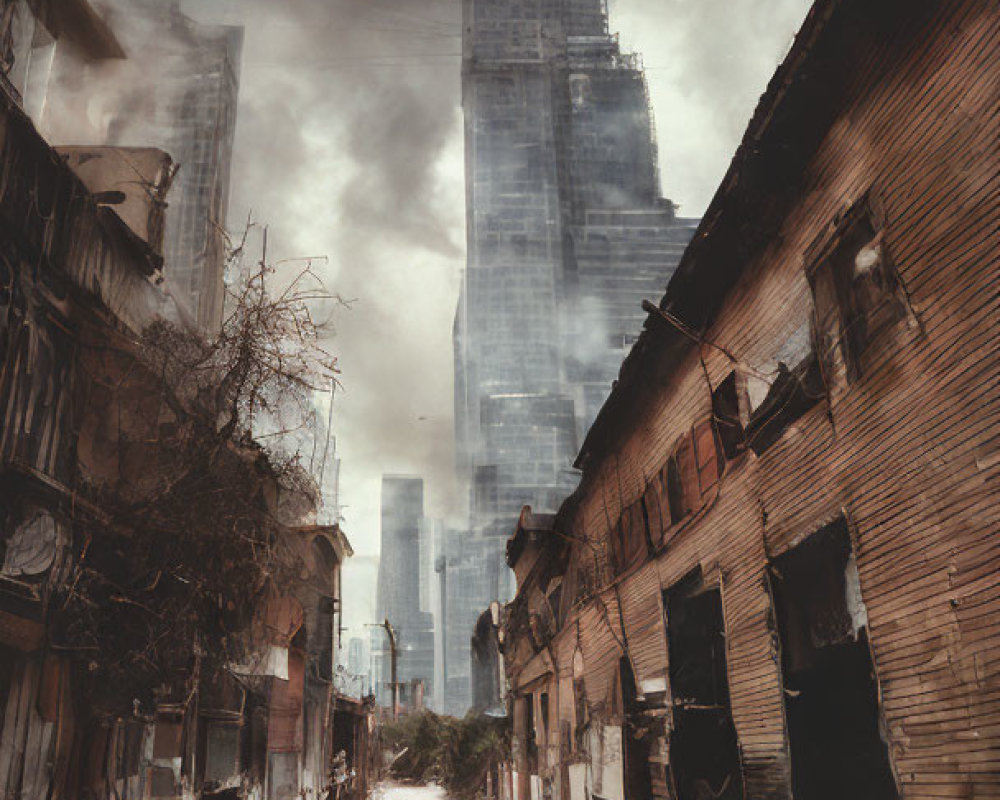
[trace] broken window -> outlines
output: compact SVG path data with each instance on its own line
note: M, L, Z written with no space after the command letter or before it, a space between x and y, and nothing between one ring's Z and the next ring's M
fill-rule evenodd
M718 432L724 454L727 459L733 459L745 450L745 436L740 414L740 408L736 372L732 371L715 389L712 394L713 415Z
M813 248L808 275L814 299L820 353L825 363L829 363L838 343L841 347L849 380L860 377L863 354L877 333L903 317L906 307L900 296L900 281L884 242L883 233L870 198L865 198L850 209L839 222L832 237Z
M757 455L761 455L781 438L787 428L826 396L826 388L821 368L814 349L810 347L803 353L797 353L795 357L800 359L790 365L782 360L778 360L777 371L762 401L752 410L746 432L747 444Z
M670 758L679 800L698 800L709 797L737 800L743 797L743 779L736 732L731 713L727 674L725 630L721 594L718 587L705 585L699 568L664 593L664 605L667 615L670 687L673 700L673 732L670 742Z
M846 797L863 797L869 800L895 800L898 796L885 742L881 739L877 684L867 636L867 619L846 522L842 519L806 539L803 543L776 559L769 570L780 641L786 723L791 757L793 792L796 800L833 800Z

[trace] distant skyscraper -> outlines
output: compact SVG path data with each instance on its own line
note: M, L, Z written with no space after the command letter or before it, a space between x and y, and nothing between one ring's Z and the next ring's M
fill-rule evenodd
M423 681L426 695L433 694L434 656L433 620L430 613L421 610L420 528L423 518L423 480L418 477L385 475L382 480L381 511L381 547L378 580L377 612L379 620L388 619L397 633L398 655L398 681L403 682L419 679ZM380 700L388 702L384 684L391 678L384 632L374 629L372 639L373 654L377 663L375 668L382 686L377 687Z
M676 217L674 204L660 196L655 139L644 78L638 57L622 53L608 30L605 0L544 0L517 4L504 0L464 0L463 101L466 120L468 260L454 329L457 463L469 488L471 533L456 547L455 563L480 562L502 572L503 543L524 503L539 512L554 511L576 484L572 464L583 437L607 395L622 360L642 327L641 300L661 297L697 222ZM510 582L498 576L465 590L449 587L449 617L472 619L468 632L448 631L450 637L461 635L467 645L476 618L492 599L506 600ZM495 584L500 596L484 594Z

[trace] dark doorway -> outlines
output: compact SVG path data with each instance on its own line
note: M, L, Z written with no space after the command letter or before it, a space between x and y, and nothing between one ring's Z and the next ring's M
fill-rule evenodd
M786 716L791 757L793 792L796 800L839 800L850 796L870 800L895 800L898 796L885 742L881 738L877 686L867 635L867 620L860 594L859 582L846 522L840 520L818 532L774 561L769 572L781 644Z
M635 676L629 658L621 658L619 667L624 721L623 730L625 781L625 797L629 800L652 800L652 778L650 768L650 743L651 735L648 724L644 723Z
M720 590L714 586L705 586L699 568L664 593L664 606L667 610L670 684L673 701L673 731L670 743L670 756L679 800L743 800L743 783L739 749L731 712L727 674L724 618Z

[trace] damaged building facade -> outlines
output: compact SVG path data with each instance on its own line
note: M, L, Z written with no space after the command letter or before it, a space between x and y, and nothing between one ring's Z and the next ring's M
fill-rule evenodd
M538 510L554 510L577 484L572 460L642 322L641 299L661 294L692 233L695 221L677 217L675 206L661 195L652 119L640 57L622 52L609 27L605 0L539 0L515 4L505 0L465 0L463 7L463 107L465 115L468 257L455 324L456 460L470 503L469 553L455 555L456 564L477 563L501 592L450 596L464 619L464 647L479 614L494 600L509 600L514 588L502 561L503 545L519 507L529 503ZM450 666L468 676L467 657Z
M158 798L244 795L287 799L324 788L335 752L343 749L358 774L351 788L363 798L373 763L368 749L375 716L370 703L339 696L333 683L341 627L340 568L352 549L338 526L315 524L315 487L300 473L285 477L259 446L235 438L220 443L196 481L235 493L237 515L224 521L268 520L264 541L279 554L272 559L276 577L248 587L246 608L220 604L204 617L183 601L212 569L230 586L253 577L237 569L246 552L205 549L224 563L177 562L132 584L130 570L157 563L153 549L168 553L176 540L166 537L150 546L142 528L165 530L163 501L193 467L175 457L185 431L198 430L201 398L187 393L151 360L144 332L178 316L174 300L163 289L164 214L171 174L169 155L151 148L106 151L87 159L79 149L56 150L41 137L24 110L10 49L4 52L0 113L0 534L0 798ZM121 58L114 36L85 1L12 3L57 41L67 31L92 37L68 46L91 48L92 58ZM160 659L173 626L222 626L229 661L188 642ZM158 595L179 598L177 619L168 619L144 600ZM121 157L127 157L142 180L117 181ZM150 642L149 630L165 632Z
M244 31L241 26L204 24L181 12L180 0L99 0L95 6L103 19L87 3L70 0L16 0L20 8L16 19L22 59L15 62L15 83L23 82L24 108L44 136L53 143L72 146L157 147L170 154L176 171L166 216L163 251L170 290L196 325L211 335L221 327L225 300L226 228ZM33 24L32 8L43 11L42 19L59 19L53 9L65 6L68 19L61 42L41 24ZM91 35L85 48L78 45L79 31L94 28L102 37ZM98 95L88 89L95 82L103 87Z
M508 608L503 650L514 730L511 793L517 800L607 798L870 798L990 797L997 793L1000 653L997 533L1000 504L1000 357L996 344L1000 163L996 127L1000 104L1000 12L995 3L817 0L756 111L735 158L659 305L648 304L645 327L580 451L581 485L552 520L525 509L507 549L519 592Z

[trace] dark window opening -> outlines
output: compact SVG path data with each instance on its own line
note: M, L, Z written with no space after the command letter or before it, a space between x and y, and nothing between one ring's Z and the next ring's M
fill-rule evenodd
M651 555L654 550L653 538L650 521L650 516L645 496L639 501L639 509L641 513L642 528L647 554Z
M311 656L319 678L325 681L331 681L333 677L333 629L335 622L335 602L332 597L324 596L319 598L317 612L317 622Z
M898 796L889 761L886 743L881 738L877 687L867 635L867 622L846 523L842 519L806 539L803 543L775 560L769 572L779 632L793 789L796 800L833 800L846 797L863 797L869 800L895 800Z
M562 584L560 581L559 585L548 594L548 601L553 619L556 624L556 628L560 627L561 613L560 614L562 591Z
M538 756L538 746L536 737L533 700L533 695L529 694L523 698L525 713L524 742L525 746L525 754L529 774L537 774Z
M583 678L575 678L573 682L575 727L574 725L574 745L577 750L584 750L586 743L586 732L589 720L588 719L586 696L584 682Z
M654 475L645 490L644 499L646 518L649 528L649 545L654 552L661 542L667 522L664 520L663 507L667 500L664 489L665 471L661 470L658 474Z
M778 371L764 400L752 414L746 431L749 447L759 456L780 439L787 428L826 396L826 388L819 362L813 350L809 355L791 369L784 363L778 363Z
M870 200L866 198L850 209L839 223L831 239L819 246L814 246L809 277L813 293L821 358L828 364L837 345L841 345L849 380L855 380L861 375L862 357L869 344L879 332L905 316L906 307L900 296L899 278L886 246Z
M643 718L635 676L629 658L622 658L619 665L622 705L624 720L623 742L624 746L625 797L631 800L651 800L653 795L650 759L652 733L649 726Z
M705 797L739 800L743 797L743 780L737 736L731 713L727 675L725 630L721 594L717 587L705 587L699 568L663 594L667 613L670 687L673 699L673 732L670 743L670 758L679 800L700 800Z
M541 731L540 743L543 748L547 747L549 743L549 733L548 729L549 723L549 696L547 692L542 692L539 697L540 733Z
M725 457L730 460L735 458L744 451L746 446L744 429L741 420L736 375L734 371L714 389L712 396L713 415Z

